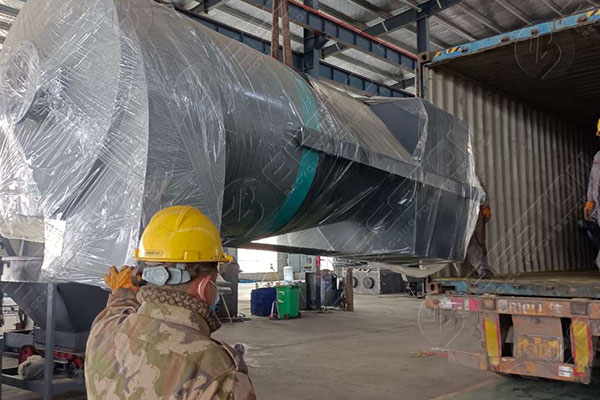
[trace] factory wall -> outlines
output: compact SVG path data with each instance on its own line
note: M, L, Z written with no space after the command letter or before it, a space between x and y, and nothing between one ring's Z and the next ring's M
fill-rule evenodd
M576 222L581 219L588 177L593 155L594 127L584 129L483 85L443 70L425 69L426 96L429 101L469 123L477 173L487 192L492 211L492 218L487 227L490 266L498 273L507 274L527 272L579 269L592 267L592 249L583 232L577 229ZM559 92L556 101L561 101Z
M278 272L278 253L276 252L261 250L245 249L237 249L237 260L243 273L257 273L262 274L270 272L274 274Z

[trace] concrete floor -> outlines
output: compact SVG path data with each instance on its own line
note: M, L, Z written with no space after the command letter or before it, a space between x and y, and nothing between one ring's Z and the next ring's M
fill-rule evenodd
M558 383L550 381L513 379L449 364L442 349L449 347L476 350L480 343L472 338L475 322L458 318L444 321L443 326L434 319L430 311L422 307L422 301L399 296L356 296L356 312L331 311L320 313L306 312L300 320L271 321L265 318L253 317L248 321L231 324L227 323L216 333L215 338L231 343L244 342L248 349L246 358L259 400L279 400L283 398L294 400L362 400L375 399L380 400L413 398L435 400L447 399L474 400L520 399L599 399L600 387ZM253 285L245 284L240 291L240 311L250 317L249 294ZM33 395L12 389L5 389L4 399L27 400L39 398ZM81 399L81 395L62 398Z

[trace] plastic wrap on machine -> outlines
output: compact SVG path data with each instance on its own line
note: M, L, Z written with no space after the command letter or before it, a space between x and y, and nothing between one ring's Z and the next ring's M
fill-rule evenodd
M467 126L421 99L387 99L351 97L332 84L307 78L269 57L198 24L167 5L150 0L29 0L15 21L0 55L0 234L5 237L45 243L43 273L46 279L98 283L110 264L129 264L141 230L159 208L177 204L196 205L220 227L225 245L266 248L310 254L335 254L393 263L462 259L474 224L482 192L475 176Z

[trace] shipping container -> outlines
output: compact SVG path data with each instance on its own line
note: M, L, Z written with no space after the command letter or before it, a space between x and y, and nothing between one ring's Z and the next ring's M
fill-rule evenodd
M597 78L600 72L600 9L579 14L425 55L423 82L426 97L436 105L469 123L477 172L488 196L493 216L487 226L487 241L490 265L497 275L491 280L456 278L437 278L430 283L426 305L437 312L476 313L481 322L480 329L483 351L476 353L452 349L448 354L451 362L502 374L534 376L574 382L590 383L600 332L600 308L595 300L600 296L600 275L594 261L596 251L584 231L578 228L586 199L587 181L595 152L600 148L600 139L594 136L600 112L600 90Z
M504 91L468 78L441 66L426 69L427 98L437 106L468 122L471 133L476 170L490 200L493 217L487 225L489 256L490 263L495 272L504 274L524 272L567 270L592 267L591 248L586 242L584 233L577 229L576 222L581 216L589 172L593 155L594 123L583 126L517 98ZM557 94L557 102L561 101Z

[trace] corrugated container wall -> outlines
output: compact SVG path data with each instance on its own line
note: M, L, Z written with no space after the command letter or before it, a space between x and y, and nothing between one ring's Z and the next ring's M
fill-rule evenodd
M490 266L498 273L504 274L589 268L593 266L592 249L583 232L577 229L576 222L581 219L588 177L593 155L594 132L583 129L478 83L442 70L426 69L426 99L469 123L478 176L485 188L492 208L492 218L487 227L487 237ZM561 101L559 92L556 101Z

